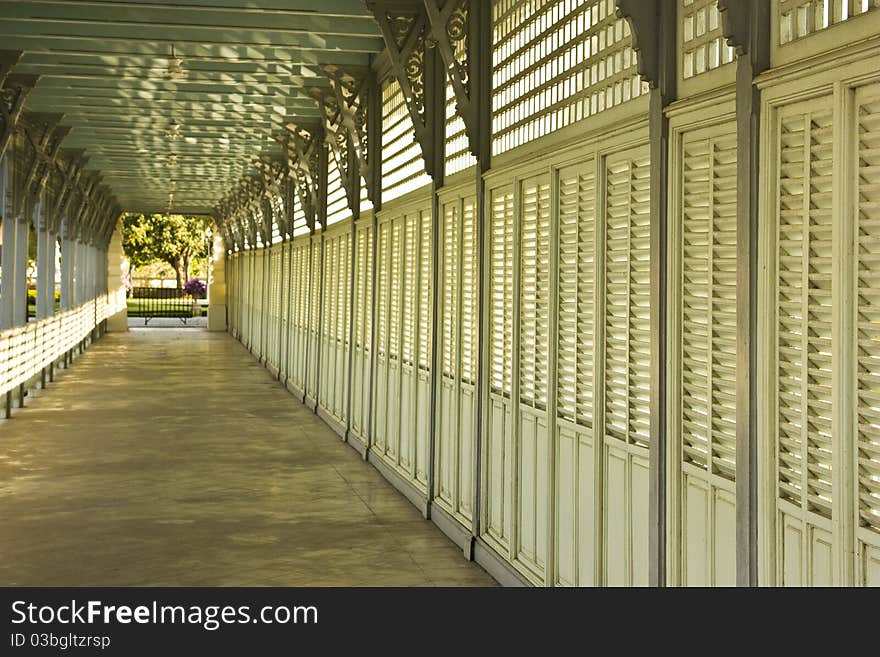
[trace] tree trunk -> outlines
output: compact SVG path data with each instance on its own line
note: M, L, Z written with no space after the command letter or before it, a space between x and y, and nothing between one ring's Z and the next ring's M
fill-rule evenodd
M181 272L179 263L175 262L169 263L173 268L175 272L176 280L178 289L182 289Z

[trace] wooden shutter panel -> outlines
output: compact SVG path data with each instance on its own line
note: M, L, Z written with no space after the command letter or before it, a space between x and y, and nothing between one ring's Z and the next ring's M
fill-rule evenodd
M400 301L401 297L401 283L399 269L401 261L402 240L401 231L401 222L398 218L390 222L390 260L389 264L390 272L389 326L388 354L393 359L400 359L401 319Z
M442 234L443 242L443 257L442 261L443 273L442 357L441 366L442 375L451 378L455 378L457 370L457 350L458 316L457 307L459 262L458 239L459 228L457 203L449 203L444 207L443 228Z
M372 312L373 300L373 283L372 278L374 253L373 246L373 228L371 227L365 231L365 248L363 282L364 293L363 296L364 301L363 314L363 346L365 353L369 354L372 348L373 322Z
M594 384L593 377L595 304L594 291L596 270L595 239L595 178L592 161L584 164L561 169L559 173L559 260L558 285L557 410L558 416L588 427L592 427L593 417Z
M628 443L649 447L650 398L650 268L649 157L640 153L631 157L609 160L606 167L606 270L605 295L606 301L605 338L606 435Z
M805 510L830 518L832 513L831 334L832 329L831 288L832 253L831 249L832 111L821 103L816 107L782 117L780 125L779 206L777 245L778 269L777 282L778 398L778 479L779 495Z
M520 229L521 250L520 269L520 402L539 409L546 409L548 394L549 324L550 279L549 274L550 236L550 187L549 176L543 175L522 183L521 192L522 214Z
M490 272L490 345L489 382L491 392L508 397L512 394L513 285L514 260L513 189L508 187L493 190L491 199Z
M412 365L415 359L416 317L416 297L419 291L417 282L416 259L417 237L417 214L410 213L406 214L403 220L403 253L402 312L402 351L401 356L404 364Z
M725 134L708 136L704 133L687 135L683 140L681 311L681 423L683 456L685 460L731 481L735 480L736 433L736 135L729 131Z
M873 94L858 105L858 223L856 235L857 271L857 408L858 524L880 534L880 94L880 86L873 85ZM872 543L877 546L880 541L876 534Z
M388 337L389 269L389 258L388 254L389 242L389 226L386 222L378 225L378 275L377 344L377 355L385 358L388 348Z
M476 384L477 349L478 332L476 262L477 251L474 203L472 199L464 199L462 207L461 270L461 308L460 315L461 337L461 359L459 375L463 383Z
M432 299L432 241L432 230L431 217L433 213L429 210L420 212L420 238L419 247L420 251L419 294L418 306L419 320L418 366L420 370L431 371L431 349L432 331L431 327Z

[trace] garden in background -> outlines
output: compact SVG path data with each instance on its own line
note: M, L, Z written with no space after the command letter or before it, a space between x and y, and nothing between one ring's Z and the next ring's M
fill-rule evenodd
M123 248L129 263L129 270L123 278L127 289L128 316L145 318L145 324L151 317L176 317L182 319L207 315L207 288L209 283L213 220L206 216L174 214L140 214L128 213L123 218Z

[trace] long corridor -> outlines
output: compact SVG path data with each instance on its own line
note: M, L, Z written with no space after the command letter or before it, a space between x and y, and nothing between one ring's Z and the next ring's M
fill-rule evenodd
M31 392L25 408L0 424L0 586L433 586L492 586L495 581L476 565L465 560L460 550L308 409L296 400L230 335L194 329L144 329L106 335L43 391Z

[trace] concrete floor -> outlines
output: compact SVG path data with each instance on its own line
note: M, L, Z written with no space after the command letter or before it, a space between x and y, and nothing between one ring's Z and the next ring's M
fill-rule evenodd
M495 581L477 566L464 560L461 551L313 414L291 397L247 351L228 335L188 329L141 330L105 335L43 391L33 392L11 420L0 420L0 586L350 586L492 586Z

